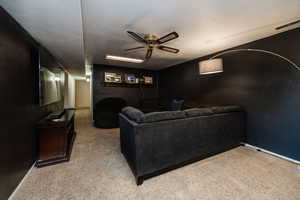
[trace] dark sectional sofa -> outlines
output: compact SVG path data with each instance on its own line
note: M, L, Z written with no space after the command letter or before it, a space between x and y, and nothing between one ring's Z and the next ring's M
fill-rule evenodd
M125 107L119 115L121 150L127 161L135 177L138 185L142 184L143 180L189 163L220 153L238 146L245 138L245 113L241 107L237 106L214 106L216 107L198 108L194 108L181 111L174 111L154 112L145 114L136 108L130 107Z

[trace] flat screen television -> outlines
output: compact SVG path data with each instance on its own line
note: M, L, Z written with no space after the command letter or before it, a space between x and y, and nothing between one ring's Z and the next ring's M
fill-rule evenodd
M61 73L52 71L50 69L41 66L40 68L40 72L39 76L40 78L39 82L40 88L40 105L46 105L54 103L59 101L62 99L61 88Z

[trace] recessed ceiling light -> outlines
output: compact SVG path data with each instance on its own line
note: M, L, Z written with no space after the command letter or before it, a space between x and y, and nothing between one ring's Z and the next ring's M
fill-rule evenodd
M141 59L132 58L117 56L110 55L106 55L105 59L120 61L127 62L137 63L141 63L145 61Z

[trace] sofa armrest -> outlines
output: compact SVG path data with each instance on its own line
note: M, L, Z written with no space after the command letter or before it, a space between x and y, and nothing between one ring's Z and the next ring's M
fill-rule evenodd
M119 113L120 136L120 143L121 151L127 160L131 169L135 175L137 173L136 160L136 144L135 139L137 123L131 120L121 113Z

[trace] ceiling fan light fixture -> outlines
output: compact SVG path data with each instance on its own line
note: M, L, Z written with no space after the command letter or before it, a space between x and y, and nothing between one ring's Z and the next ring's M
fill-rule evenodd
M141 59L132 58L117 56L111 55L107 55L106 54L105 59L110 60L120 61L125 62L137 63L141 63L145 61Z
M141 42L145 45L141 47L129 48L131 49L125 49L125 51L131 51L139 49L147 48L147 51L145 56L145 60L148 61L152 56L152 55L154 48L161 49L159 50L165 51L171 53L175 53L175 54L179 52L179 49L177 49L166 46L160 45L162 44L175 39L179 37L178 33L174 32L172 32L158 39L157 40L158 37L152 34L146 34L143 38L138 34L132 31L127 31L128 34L138 42Z

